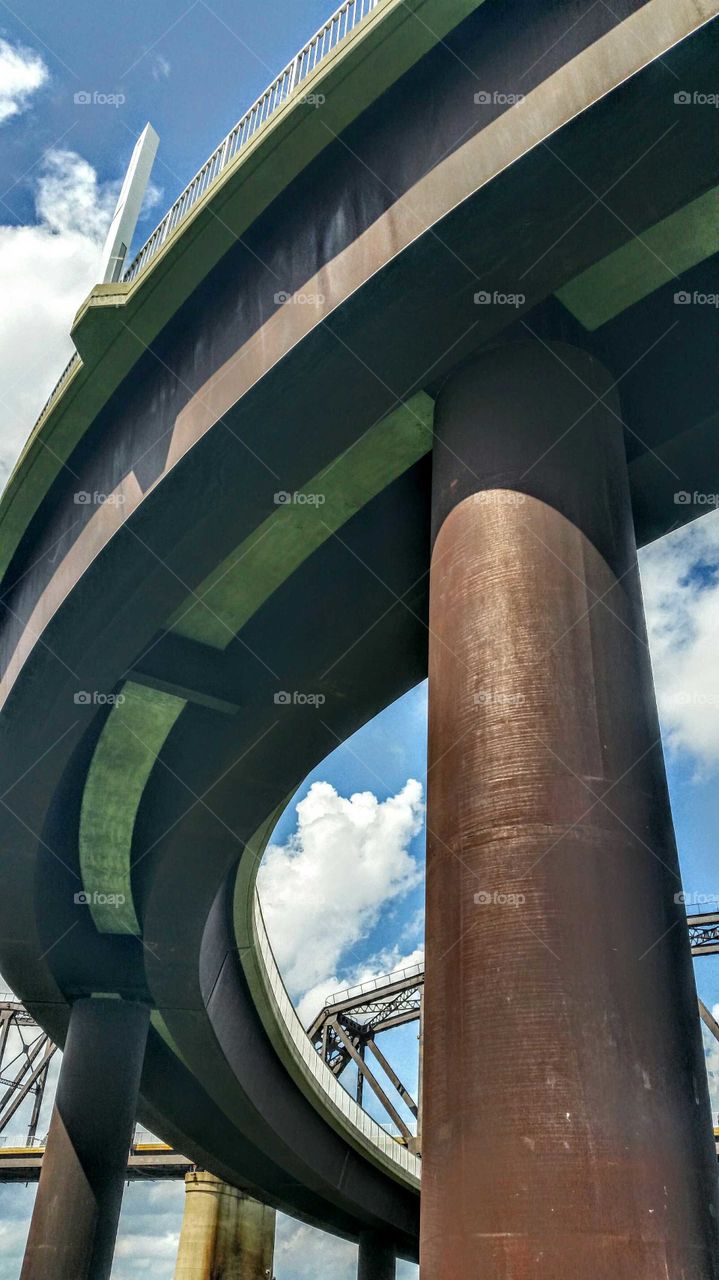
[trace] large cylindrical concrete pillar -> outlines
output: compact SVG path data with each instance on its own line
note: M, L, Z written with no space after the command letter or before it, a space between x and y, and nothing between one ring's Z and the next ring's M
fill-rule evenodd
M142 1004L111 998L83 998L73 1005L41 1175L20 1280L108 1280L111 1269L149 1022L149 1009Z
M446 383L437 403L434 459L430 631L427 915L421 1256L422 1280L456 1280L456 1276L548 1280L703 1280L718 1276L716 1167L690 952L679 894L680 882L645 633L619 403L607 372L583 352L535 343L510 344L485 354Z
M205 1171L195 1170L185 1176L185 1206L174 1280L272 1280L276 1214L274 1208L263 1204Z
M395 1280L396 1272L396 1249L393 1241L380 1233L372 1230L366 1230L360 1235L358 1253L358 1280Z

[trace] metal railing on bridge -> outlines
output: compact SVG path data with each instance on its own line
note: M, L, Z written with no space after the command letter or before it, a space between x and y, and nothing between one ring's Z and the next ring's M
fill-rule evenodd
M297 1064L309 1074L322 1094L355 1130L408 1174L419 1177L419 1167L416 1154L405 1139L405 1127L391 1107L383 1107L391 1124L381 1124L368 1113L356 1099L350 1095L321 1054L317 1052L309 1033L303 1025L290 998L274 957L263 916L259 895L255 893L253 904L253 918L257 957L261 963L265 987L272 1000L275 1015Z
M376 977L329 996L308 1029L302 1026L279 973L265 928L259 897L254 898L255 935L265 977L281 1019L297 1053L331 1100L363 1134L410 1171L417 1169L415 1158L421 1152L421 1097L416 1102L376 1043L377 1034L419 1020L421 1039L424 962ZM0 993L0 1084L6 1091L0 1094L0 1182L37 1180L44 1151L44 1138L37 1133L49 1068L56 1047L13 993ZM193 1166L187 1158L137 1128L128 1159L128 1178L178 1178ZM693 956L711 954L719 950L719 911L700 911L686 916ZM22 1105L33 1100L24 1146L5 1146L6 1132ZM417 1125L414 1133L365 1060L368 1049ZM363 1108L363 1084L367 1083L390 1121L381 1123L369 1116ZM719 1042L719 1023L700 999L699 1015L712 1036ZM357 1069L354 1099L343 1086L339 1078L352 1062ZM719 1156L719 1128L715 1130Z
M322 1007L308 1028L307 1034L317 1053L336 1079L340 1080L346 1068L355 1065L354 1092L357 1103L363 1107L365 1083L390 1119L390 1126L383 1126L418 1156L421 1152L421 1098L414 1100L391 1065L375 1044L377 1035L412 1021L420 1022L420 1045L422 1034L422 993L425 975L424 961L406 968L373 978L327 996ZM687 912L687 923L692 953L694 957L719 953L719 909L712 911L702 909ZM406 1120L399 1112L385 1085L366 1064L368 1049L378 1061L383 1073L416 1121L416 1131L413 1136ZM719 1042L719 1023L700 999L700 1016L711 1035ZM715 1132L719 1155L719 1127Z
M364 996L393 985L399 984L418 977L424 973L424 962L419 962L415 964L393 972L389 974L377 976L326 997L325 1004L327 1008L350 1000L354 1001Z
M354 1064L356 1071L355 1100L360 1107L364 1107L365 1083L391 1122L388 1132L417 1157L421 1154L420 1097L415 1100L392 1065L377 1044L377 1035L415 1021L419 1022L419 1041L421 1047L424 976L424 962L385 975L381 975L327 997L321 1010L308 1028L307 1035L322 1061L338 1081L347 1066ZM368 1063L368 1054L375 1059L372 1069ZM401 1102L405 1115L398 1109L397 1100ZM378 1066L385 1081L376 1074Z
M260 128L289 97L293 92L358 24L377 7L379 0L345 0L265 90L222 141L177 199L147 240L121 278L125 282L132 281L154 257L173 231L178 227L213 183Z
M120 278L126 284L137 278L153 259L177 227L182 224L197 203L258 131L338 45L348 35L378 6L381 0L345 0L256 100L222 141L181 193L137 253ZM80 362L80 357L74 353L51 392L38 418L39 423Z

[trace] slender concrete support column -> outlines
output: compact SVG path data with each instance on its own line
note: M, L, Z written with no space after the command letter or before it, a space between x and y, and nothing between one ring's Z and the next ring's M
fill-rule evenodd
M185 1175L185 1206L174 1280L272 1280L276 1214L274 1210L206 1172L198 1170Z
M358 1259L358 1280L395 1280L396 1272L396 1250L393 1242L377 1232L367 1230L361 1234L359 1242Z
M619 405L607 373L586 355L564 346L519 343L489 352L446 384L437 404L433 505L435 539L431 566L427 903L421 1256L422 1280L527 1277L537 1280L702 1280L719 1275L717 1177L690 953L678 894L681 890L643 619Z
M77 1000L72 1010L46 1150L20 1280L106 1280L110 1275L149 1022L148 1007L116 999L90 998Z

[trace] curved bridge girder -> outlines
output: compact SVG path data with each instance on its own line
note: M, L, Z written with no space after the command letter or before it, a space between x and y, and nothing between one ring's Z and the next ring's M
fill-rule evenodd
M71 999L99 991L149 1000L154 1014L142 1085L143 1115L155 1131L220 1175L309 1220L355 1236L367 1225L389 1228L408 1257L417 1249L417 1181L353 1136L298 1072L257 975L251 916L254 875L274 818L310 769L340 742L425 674L432 404L443 375L480 347L506 337L564 338L598 355L621 382L637 535L643 542L699 511L673 494L717 484L716 388L697 316L688 309L677 327L674 291L707 288L719 246L711 196L719 181L712 113L674 102L677 82L712 91L718 33L714 0L623 0L611 9L591 4L568 31L565 4L486 0L373 101L339 128L206 271L141 354L124 298L95 298L96 356L113 327L135 353L118 355L116 389L106 404L71 385L43 424L0 513L13 553L3 580L0 787L6 889L0 907L0 965L41 1025L62 1043ZM44 435L67 446L70 468L48 482L37 461ZM178 238L164 284L177 272L179 297L186 287ZM684 228L679 258L666 251L667 228ZM522 83L523 102L510 104L501 89ZM133 296L150 307L151 272Z

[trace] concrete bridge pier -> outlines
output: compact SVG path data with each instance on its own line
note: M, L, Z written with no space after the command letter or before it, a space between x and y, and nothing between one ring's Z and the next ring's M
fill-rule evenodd
M488 352L450 378L438 398L435 423L429 661L428 837L421 1254L422 1280L455 1280L459 1276L601 1280L708 1280L719 1275L716 1163L689 947L645 631L619 401L610 375L587 354L563 345L519 341Z
M90 998L77 999L72 1009L48 1139L20 1280L107 1280L110 1275L149 1022L149 1009L143 1005L114 998Z
M185 1206L174 1280L272 1280L276 1214L275 1209L263 1204L205 1171L195 1170L185 1175Z
M360 1234L358 1256L358 1280L395 1280L396 1272L396 1250L393 1242L375 1231L367 1230Z

